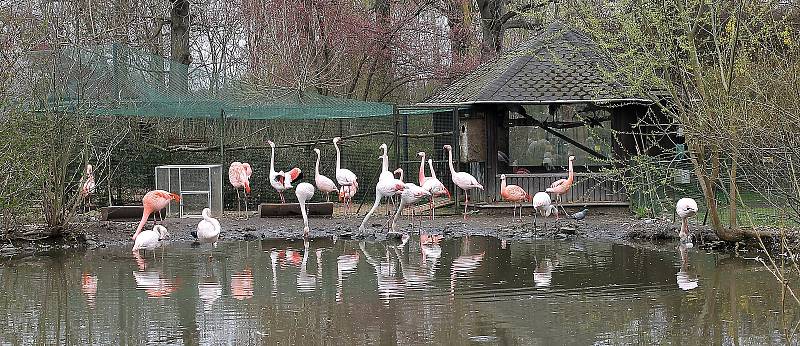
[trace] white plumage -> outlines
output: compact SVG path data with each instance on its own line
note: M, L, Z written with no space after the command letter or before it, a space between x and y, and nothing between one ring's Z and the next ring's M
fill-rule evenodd
M135 240L132 250L133 253L141 249L146 250L153 250L163 244L161 241L169 235L167 230L164 226L160 225L156 225L152 230L146 230L139 233Z
M317 156L317 159L315 169L315 182L316 188L326 195L326 201L329 201L329 195L332 191L338 193L339 191L337 187L333 181L329 178L321 174L319 169L320 161L320 150L316 148L314 150Z
M682 224L678 234L683 242L691 243L691 237L688 226L688 218L696 215L698 210L698 206L695 200L691 198L681 198L676 204L676 212L681 219Z
M297 185L295 189L295 193L298 200L300 206L301 212L304 222L304 236L307 237L310 230L308 220L305 203L313 197L315 190L312 184L303 182Z
M196 239L201 243L211 243L215 248L217 244L221 230L221 227L219 221L211 216L211 210L208 208L204 208L202 212L203 220L200 221L197 226Z
M352 203L352 199L358 188L357 176L350 170L341 168L341 156L338 144L341 138L340 137L336 137L332 140L336 150L336 173L335 177L343 193L344 191L343 197L346 208L349 209L349 207Z
M535 210L534 215L534 226L536 225L537 211L544 217L549 217L554 211L556 216L556 220L559 220L558 210L552 203L551 199L549 194L545 192L538 192L533 196L532 203Z

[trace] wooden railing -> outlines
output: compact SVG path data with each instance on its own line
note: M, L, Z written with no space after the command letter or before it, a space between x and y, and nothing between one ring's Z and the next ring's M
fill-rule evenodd
M582 204L603 205L628 205L628 198L623 185L619 182L608 179L600 173L575 173L575 181L570 190L563 198L563 203L578 205ZM561 173L556 174L552 173L536 173L532 174L506 174L507 184L512 184L520 186L533 196L537 192L543 191L558 179L567 179L567 174ZM500 175L497 175L495 181L498 193L498 201L500 200L499 196L500 186ZM487 202L493 202L488 200L483 200Z

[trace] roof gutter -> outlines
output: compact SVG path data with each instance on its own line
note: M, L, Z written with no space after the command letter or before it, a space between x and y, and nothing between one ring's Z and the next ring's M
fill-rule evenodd
M555 104L595 103L597 104L606 103L637 102L649 104L655 103L653 100L637 98L627 98L625 99L607 99L585 100L566 100L544 101L530 101L508 100L493 100L469 101L445 103L429 103L423 102L414 104L415 106L422 107L441 107L464 106L487 104L509 104L532 105Z

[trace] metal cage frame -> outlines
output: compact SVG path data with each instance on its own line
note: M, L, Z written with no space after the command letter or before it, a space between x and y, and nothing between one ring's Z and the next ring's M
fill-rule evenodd
M180 218L201 218L202 214L184 214L184 195L206 195L207 199L206 206L214 212L220 212L224 209L223 200L223 177L224 173L222 165L218 164L207 164L203 165L166 165L156 166L154 170L156 188L160 188L158 170L167 170L167 181L166 183L171 193L176 191L181 196L181 200L178 213ZM208 180L208 190L183 190L183 170L189 169L195 170L204 169L207 171L206 176ZM212 185L213 181L212 170L219 169L219 189L215 197ZM172 174L172 170L177 170L178 174L177 189L173 189ZM219 200L220 206L219 210L215 210L212 204L213 198ZM167 215L171 214L172 203L167 206Z

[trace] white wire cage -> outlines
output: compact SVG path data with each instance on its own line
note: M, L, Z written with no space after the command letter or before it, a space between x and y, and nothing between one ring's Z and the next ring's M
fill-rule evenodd
M173 211L173 204L169 205L166 210L167 216L192 217L198 218L202 216L202 210L209 207L213 215L221 215L223 207L222 191L223 187L223 171L221 165L164 165L155 167L155 188L179 194L181 198L178 209Z

